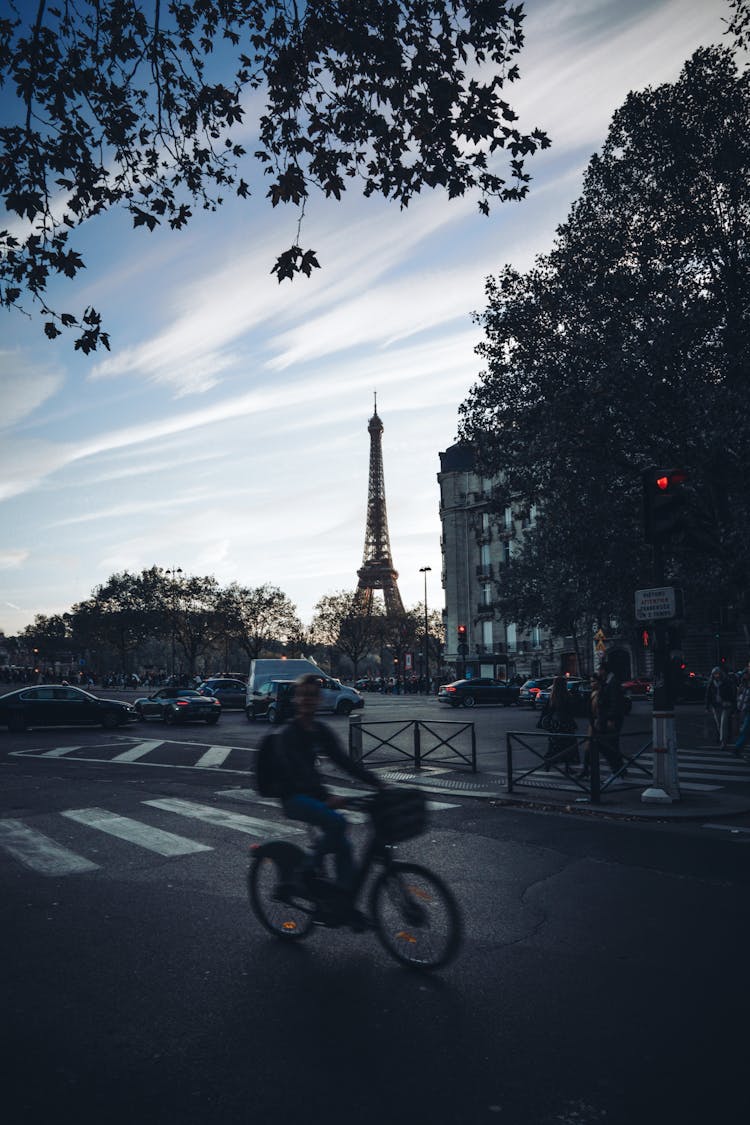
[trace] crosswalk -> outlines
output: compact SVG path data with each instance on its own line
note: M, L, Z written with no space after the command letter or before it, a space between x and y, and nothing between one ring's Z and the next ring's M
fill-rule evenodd
M87 763L113 765L133 765L157 767L161 769L202 770L210 769L236 773L246 773L254 759L256 748L244 746L210 745L164 739L134 739L126 737L110 737L106 742L81 745L67 745L50 748L40 748L12 751L10 757L65 761L71 763Z
M214 850L214 844L197 837L204 828L237 832L255 839L307 837L307 830L285 818L276 801L262 798L251 789L232 789L215 792L216 804L170 797L152 798L139 802L143 809L143 820L137 811L128 816L113 809L98 806L60 810L45 817L45 831L16 818L0 818L0 850L23 867L40 875L55 877L88 874L102 869L101 851L106 849L106 840L113 837L131 847L164 858L185 858ZM64 828L67 821L85 829L79 852L69 846ZM429 800L428 810L438 813L458 807L454 802ZM339 786L329 786L340 797L363 792ZM353 811L346 815L354 823L360 824L367 820L365 813ZM154 825L148 818L152 810L163 817L163 825ZM230 802L258 808L241 812L227 806Z
M680 789L686 792L705 793L715 792L724 788L729 784L750 785L750 762L714 747L700 747L693 750L678 750L678 774ZM645 752L636 759L642 770L635 766L628 769L628 783L641 780L647 782L653 771L653 753ZM575 782L567 781L557 772L547 781L548 775L536 771L527 784L543 785L553 783L556 789L576 789ZM519 756L514 761L514 777L522 774L533 765L538 765L539 759L534 760L529 754L527 761ZM606 783L610 775L606 762L601 760L602 783ZM505 784L506 774L497 772L492 775L501 784Z

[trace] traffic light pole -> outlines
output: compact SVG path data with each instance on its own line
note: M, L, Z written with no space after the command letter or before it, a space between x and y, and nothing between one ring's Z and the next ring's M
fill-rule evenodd
M652 785L641 794L641 803L670 804L680 799L677 763L677 749L675 715L675 678L673 674L673 663L670 651L670 629L667 620L654 621L654 684L652 722L653 772ZM665 584L665 570L663 549L661 543L653 543L653 550L655 586L662 588Z

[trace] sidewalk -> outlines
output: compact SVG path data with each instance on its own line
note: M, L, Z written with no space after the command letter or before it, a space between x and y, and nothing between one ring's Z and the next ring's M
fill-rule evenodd
M560 775L556 781L550 774L531 774L522 786L515 782L513 793L507 794L505 774L480 770L476 774L464 769L443 768L433 772L429 767L420 771L384 767L376 770L383 780L413 785L432 793L490 800L494 806L616 819L652 821L673 821L714 820L750 814L750 791L745 795L723 789L707 792L682 789L680 800L669 803L643 803L640 797L650 784L647 778L622 782L605 789L598 804L592 803L587 794Z

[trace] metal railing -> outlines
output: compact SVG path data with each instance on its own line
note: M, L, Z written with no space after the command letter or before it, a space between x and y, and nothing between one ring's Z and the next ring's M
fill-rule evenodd
M528 778L543 771L545 775L544 788L569 788L571 782L591 803L599 803L602 796L617 782L621 783L615 791L619 793L626 789L641 788L645 779L651 781L653 771L639 760L653 745L650 732L621 732L615 741L612 736L568 733L553 735L544 731L520 732L508 731L506 735L506 790L510 795L516 787L531 786L538 788L541 781L528 782ZM570 759L574 740L580 767L581 749L588 752L588 775L572 771ZM536 760L530 767L522 766L517 773L513 763L514 748L528 751ZM612 767L609 775L602 781L601 758L607 758L619 755L623 762ZM627 739L648 739L633 752L628 753L623 744ZM555 753L555 740L559 741L561 749ZM633 773L640 776L630 782ZM565 781L563 787L558 779Z
M416 771L426 764L456 764L456 759L468 765L472 772L476 772L476 736L473 722L429 721L419 720L363 722L360 716L351 716L349 728L349 754L352 760L361 762L372 758L371 765L403 764L407 759ZM375 760L373 756L384 752L394 756L386 759L380 756ZM437 756L448 751L449 757ZM451 728L448 734L445 728Z

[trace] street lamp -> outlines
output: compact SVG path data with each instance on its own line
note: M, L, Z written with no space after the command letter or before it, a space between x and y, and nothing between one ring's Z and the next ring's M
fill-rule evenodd
M183 573L182 568L172 568L165 569L165 573L171 577L172 589L171 639L171 676L174 681L175 675L175 663L176 659L175 652L175 629L176 607L177 576Z
M425 693L429 695L429 685L430 681L429 666L428 626L427 591L427 573L431 571L431 567L426 566L419 569L419 572L424 574L424 661L425 683Z

